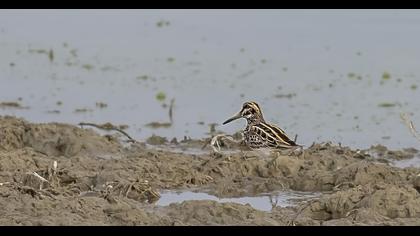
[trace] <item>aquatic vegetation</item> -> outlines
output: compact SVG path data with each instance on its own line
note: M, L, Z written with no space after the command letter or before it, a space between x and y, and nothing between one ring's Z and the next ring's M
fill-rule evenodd
M74 111L74 113L80 113L91 112L94 110L87 108L76 108Z
M165 100L166 98L166 94L165 93L161 91L162 92L158 92L156 95L156 99L161 102Z
M170 22L169 21L161 20L157 22L156 25L156 26L160 28L165 26L169 26L170 24Z
M27 108L29 107L25 107L20 104L21 103L15 102L0 102L0 108L15 108L22 109Z
M95 67L93 65L89 64L83 64L82 67L83 68L89 71L90 70L91 70Z
M48 55L50 62L53 62L54 60L54 53L52 49L50 49Z
M385 71L382 75L382 79L384 80L388 80L392 78L391 77L390 73L386 72Z
M168 122L151 122L149 123L144 126L155 129L160 128L167 128L171 127L172 123Z
M380 107L394 107L398 104L394 103L384 102L377 105Z
M107 107L108 105L106 103L100 102L96 102L96 107L103 108Z
M137 76L136 79L144 80L148 80L149 78L149 76L145 75L140 75L142 76Z

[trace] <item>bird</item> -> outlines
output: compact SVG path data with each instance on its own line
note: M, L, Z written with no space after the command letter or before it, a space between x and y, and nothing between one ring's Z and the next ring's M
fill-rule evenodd
M260 107L255 101L250 101L243 103L241 110L236 114L230 118L223 122L223 125L227 124L233 121L241 118L245 118L247 122L247 125L243 131L244 141L245 145L252 150L264 148L267 148L271 150L292 150L292 152L298 148L302 148L303 146L296 143L296 141L291 140L287 135L284 130L272 124L267 123L264 118L262 111Z

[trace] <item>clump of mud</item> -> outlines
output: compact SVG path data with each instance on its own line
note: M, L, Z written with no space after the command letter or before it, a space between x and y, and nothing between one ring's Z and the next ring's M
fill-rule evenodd
M213 149L206 145L211 139L195 140L189 139L168 141L165 137L154 136L144 142L134 142L128 147L121 144L116 137L100 135L93 130L60 123L35 124L13 117L0 117L0 199L0 225L420 225L420 168L399 168L380 161L370 153L379 149L373 146L370 150L358 151L328 143L315 144L304 150L303 155L283 156L262 155L258 152L245 151L213 153ZM264 212L245 205L204 200L196 201L188 200L162 207L155 204L162 190L188 190L203 191L221 197L237 197L252 196L273 191L283 191L296 190L322 193L318 198L287 207L273 207L272 212ZM177 147L202 149L202 153L195 154L170 151ZM393 159L398 152L380 148L383 159ZM148 147L145 143L152 145L167 146L165 150ZM415 153L416 149L400 150L404 153Z

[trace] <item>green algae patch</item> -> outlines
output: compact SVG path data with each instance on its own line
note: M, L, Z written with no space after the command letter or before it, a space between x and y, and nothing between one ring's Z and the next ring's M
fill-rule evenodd
M156 99L161 102L165 100L166 98L166 94L164 92L160 92L156 94Z

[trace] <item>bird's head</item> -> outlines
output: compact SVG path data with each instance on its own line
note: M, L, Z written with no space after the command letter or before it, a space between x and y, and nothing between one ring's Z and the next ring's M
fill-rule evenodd
M262 112L259 106L256 102L246 102L242 105L242 109L235 115L224 122L222 123L225 124L240 118L244 118L246 119L248 123L259 122L264 122L264 120Z

